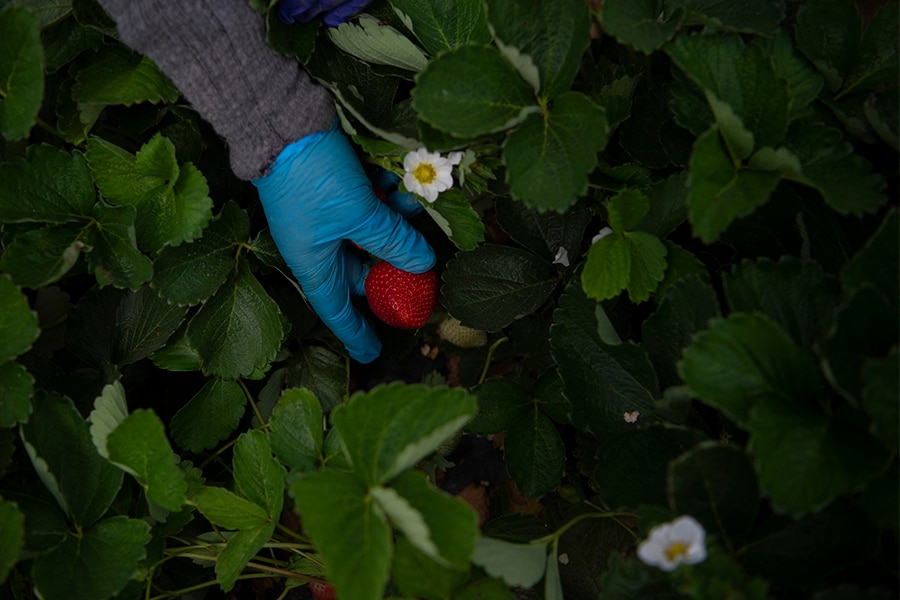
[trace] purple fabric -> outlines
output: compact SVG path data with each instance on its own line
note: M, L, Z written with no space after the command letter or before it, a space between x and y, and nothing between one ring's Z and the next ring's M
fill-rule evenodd
M345 22L364 8L372 0L281 0L277 6L277 14L282 21L289 24L297 22L304 23L321 16L326 26L333 27Z

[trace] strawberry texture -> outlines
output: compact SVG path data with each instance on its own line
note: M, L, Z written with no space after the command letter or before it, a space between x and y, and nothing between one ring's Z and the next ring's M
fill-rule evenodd
M313 581L309 583L309 588L312 594L314 600L335 600L336 596L334 588L328 583Z
M436 272L432 269L422 274L415 274L398 269L386 261L380 261L372 267L365 280L365 289L368 302L374 314L385 323L394 327L406 329L417 329L425 324L431 316L437 303L438 284Z

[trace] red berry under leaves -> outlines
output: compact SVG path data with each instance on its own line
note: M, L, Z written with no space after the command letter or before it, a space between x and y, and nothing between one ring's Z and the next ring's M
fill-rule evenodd
M328 583L318 582L314 581L309 583L309 588L313 596L314 600L335 600L336 596L334 588Z
M436 305L438 283L436 274L433 269L421 274L415 274L398 269L386 261L381 261L372 267L365 281L365 291L370 306L377 317L387 324L398 328L417 329L425 324L431 316Z

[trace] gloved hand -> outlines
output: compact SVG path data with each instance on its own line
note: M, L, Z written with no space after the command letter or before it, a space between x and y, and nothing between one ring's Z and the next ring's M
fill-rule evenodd
M416 273L427 271L435 264L434 252L422 235L406 222L404 218L379 200L354 151L336 122L331 129L309 135L287 146L276 159L267 174L252 182L257 188L275 242L315 312L343 343L352 358L361 362L370 362L380 355L381 344L371 327L351 303L351 295L364 295L364 267L358 255L348 241L404 270Z
M297 22L303 23L308 22L320 15L326 26L334 27L346 21L364 8L372 0L280 0L277 9L279 18L285 23L290 24Z

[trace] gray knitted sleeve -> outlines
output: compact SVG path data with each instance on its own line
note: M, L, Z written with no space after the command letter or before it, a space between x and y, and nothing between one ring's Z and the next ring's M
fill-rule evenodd
M157 64L198 112L228 143L232 170L241 179L252 179L261 176L286 145L310 133L330 128L335 115L333 96L314 82L295 60L275 54L265 42L265 30L262 16L249 6L248 0L99 0L101 4L115 21L122 40L135 50L147 56Z

